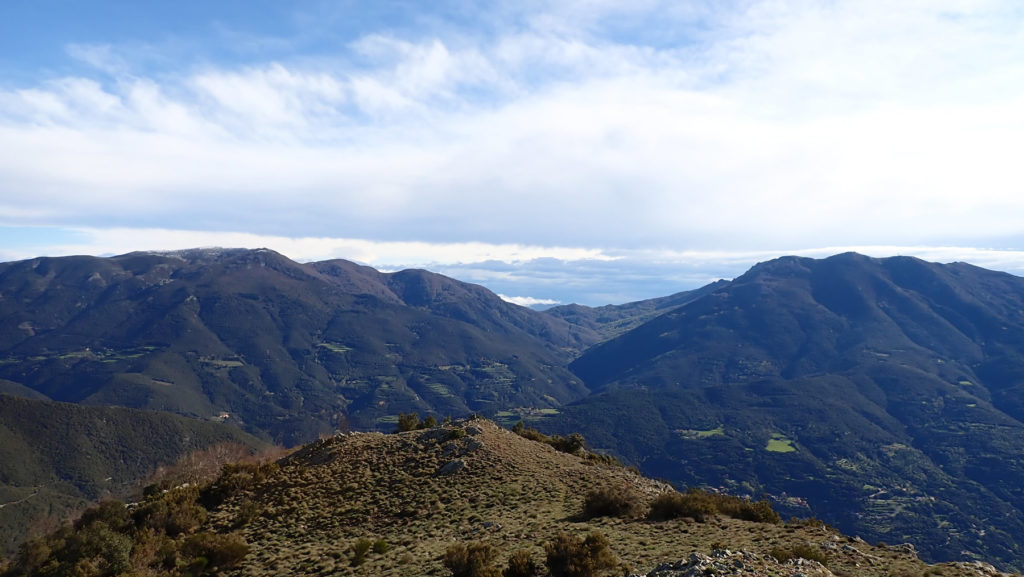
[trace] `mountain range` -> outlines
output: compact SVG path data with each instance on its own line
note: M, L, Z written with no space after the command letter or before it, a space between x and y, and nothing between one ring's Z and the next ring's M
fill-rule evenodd
M903 256L880 260L849 253L821 260L787 257L759 264L739 278L659 299L604 307L560 306L541 312L506 303L486 289L421 270L384 273L342 260L300 264L268 250L207 249L166 253L134 253L111 258L41 258L0 265L0 390L89 405L125 405L220 421L289 445L342 429L392 429L400 412L459 417L475 411L511 424L520 418L547 433L582 432L590 446L682 487L697 485L770 500L784 515L814 516L871 541L912 542L928 560L985 559L1010 567L1022 557L1024 493L1019 487L1024 461L1024 279L959 263L941 265Z
M208 249L165 253L134 253L112 258L79 257L41 258L0 265L0 378L33 390L51 400L162 410L200 418L231 422L290 446L339 428L393 427L397 413L417 411L442 416L494 411L517 406L553 407L583 397L588 389L565 368L570 358L599 338L593 330L505 302L486 289L418 269L388 274L341 260L299 264L272 251Z

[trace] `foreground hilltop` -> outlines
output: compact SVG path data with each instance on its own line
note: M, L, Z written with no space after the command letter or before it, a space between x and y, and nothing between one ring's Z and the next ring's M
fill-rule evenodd
M274 464L228 466L218 480L201 487L153 488L147 500L129 508L112 503L93 511L55 537L28 543L5 576L63 574L75 567L80 575L367 575L450 575L463 554L488 558L480 569L506 567L513 557L522 576L530 559L546 575L546 561L553 555L587 557L582 539L602 552L593 574L715 575L999 575L992 567L977 563L928 566L917 558L911 546L872 546L856 538L843 536L815 521L783 523L763 505L705 493L676 494L670 487L579 449L575 454L558 451L578 449L578 438L547 438L522 430L531 440L480 418L397 434L359 433L332 436L306 446ZM104 539L107 547L90 546L89 535ZM465 575L497 575L496 570Z

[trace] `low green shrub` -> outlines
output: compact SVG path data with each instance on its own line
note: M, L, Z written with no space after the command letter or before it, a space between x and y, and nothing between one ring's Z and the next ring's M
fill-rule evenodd
M674 492L663 493L652 501L648 518L653 521L661 521L684 517L690 517L699 522L703 522L713 515L720 514L730 517L755 522L777 524L782 519L771 507L770 503L766 501L753 502L730 495L712 493L691 487L685 494Z
M565 437L557 435L548 436L532 428L526 428L521 420L511 430L518 435L527 439L547 444L559 451L572 454L577 454L585 448L585 439L580 433L573 433Z
M491 544L477 543L472 543L468 545L462 544L453 545L447 548L442 560L443 565L451 572L453 577L500 577L502 572L493 564L498 552Z
M704 522L710 517L714 515L717 511L713 501L705 497L706 494L689 492L684 494L673 491L660 494L651 502L648 518L653 521L661 521L689 517L698 522Z
M645 505L642 495L634 488L626 484L598 488L587 493L584 502L583 517L587 519L606 516L611 517L634 518L642 515Z
M249 546L242 537L236 534L223 534L202 532L190 536L185 540L181 548L182 554L194 560L204 559L203 567L211 569L215 568L222 569L233 567L242 561L249 551Z
M217 508L225 501L247 490L264 481L280 468L274 462L229 463L222 467L221 473L215 481L203 488L199 496L199 500L203 506L210 510Z
M367 554L368 554L375 543L369 539L360 538L351 545L351 551L350 562L352 566L360 566L365 562Z
M398 417L397 426L397 432L404 432L420 430L431 428L437 426L437 420L433 415L429 415L421 421L418 414L414 412L412 413L400 413Z
M550 573L551 577L593 577L603 572L614 569L618 566L618 560L610 549L608 540L601 532L593 531L585 539L564 533L559 534L554 540L544 545L546 556L546 564Z
M801 558L807 560L817 561L823 565L827 564L828 560L827 556L819 549L808 544L797 544L788 548L780 547L774 547L767 553L781 563L792 559Z
M208 510L196 503L200 494L199 488L193 486L175 488L157 497L147 500L132 513L132 517L136 525L141 528L150 528L165 533L171 537L189 533L195 530L206 520Z
M529 550L521 549L513 552L509 557L506 568L502 571L502 577L539 577L541 573L540 567L535 561Z

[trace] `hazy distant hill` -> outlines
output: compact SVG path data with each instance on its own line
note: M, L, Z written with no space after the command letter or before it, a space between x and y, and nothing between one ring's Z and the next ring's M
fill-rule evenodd
M788 257L757 265L744 275L617 338L591 348L570 366L597 394L564 410L558 428L582 431L596 444L639 464L646 473L684 483L728 487L732 492L775 495L785 510L819 516L869 540L912 541L931 559L959 558L966 552L1014 563L1024 555L1020 544L1024 535L1024 422L1024 279L963 264L937 265L910 258L871 259L853 253L820 260Z
M565 320L574 325L593 330L605 340L624 333L657 316L686 304L728 283L724 281L718 281L698 289L677 293L672 295L617 305L609 305L594 307L574 304L552 307L543 311L547 314Z
M0 379L37 391L54 400L160 409L203 418L218 418L266 433L287 444L309 439L339 426L373 427L401 412L415 411L443 416L524 406L552 407L582 397L587 389L564 367L571 357L599 338L593 331L501 300L488 290L416 269L387 275L343 260L301 265L269 250L210 249L160 253L134 253L112 258L79 257L43 258L0 264Z
M29 547L5 577L42 575L77 567L81 576L215 574L259 577L266 575L452 575L444 560L474 560L473 571L455 575L498 575L516 557L518 570L505 575L548 575L545 565L577 568L554 575L714 575L739 577L804 575L808 577L919 575L993 577L997 574L985 565L947 565L930 568L916 558L911 546L877 547L827 529L818 522L782 524L768 511L740 501L706 494L678 495L662 484L596 458L559 452L546 444L522 438L487 421L476 419L425 430L388 435L376 433L335 436L312 443L274 464L231 467L215 483L156 492L129 512L115 504L92 510L75 525ZM683 515L647 517L657 499L703 505ZM653 573L661 563L672 563L673 573ZM757 521L738 518L754 510L761 511ZM615 511L599 506L615 503L629 506ZM527 570L529 563L541 569L539 573Z
M0 553L8 553L27 536L53 523L62 522L73 512L104 496L127 498L143 479L154 472L158 465L172 464L185 454L223 443L236 443L252 448L265 446L264 442L228 425L194 420L159 412L110 407L94 407L27 399L0 394Z

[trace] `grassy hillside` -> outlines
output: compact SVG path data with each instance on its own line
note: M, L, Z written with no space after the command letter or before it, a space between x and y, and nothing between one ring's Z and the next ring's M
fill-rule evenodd
M187 453L228 442L252 448L261 447L267 444L228 425L193 420L163 413L107 407L88 407L0 395L0 550L9 553L25 538L60 523L75 511L104 496L125 498L138 489L138 484L159 466L173 463Z
M946 565L930 567L918 560L909 546L876 547L825 528L818 522L780 523L767 514L760 523L732 517L757 506L708 494L678 495L665 485L598 459L558 452L549 445L526 439L481 419L389 436L377 433L335 436L307 446L275 464L230 467L214 484L153 493L150 499L128 510L113 504L97 510L59 534L26 547L6 575L38 575L44 568L84 567L80 575L200 575L451 575L467 555L488 561L467 575L486 575L484 567L503 568L515 556L521 571L529 560L543 569L550 559L591 559L592 573L555 573L566 575L648 573L665 561L708 575L764 575L992 575L984 566ZM674 519L664 496L704 503ZM120 545L97 552L89 546L96 539ZM597 533L588 542L601 558L588 556L582 538ZM660 515L649 517L651 504L661 497ZM601 505L630 503L618 511Z

